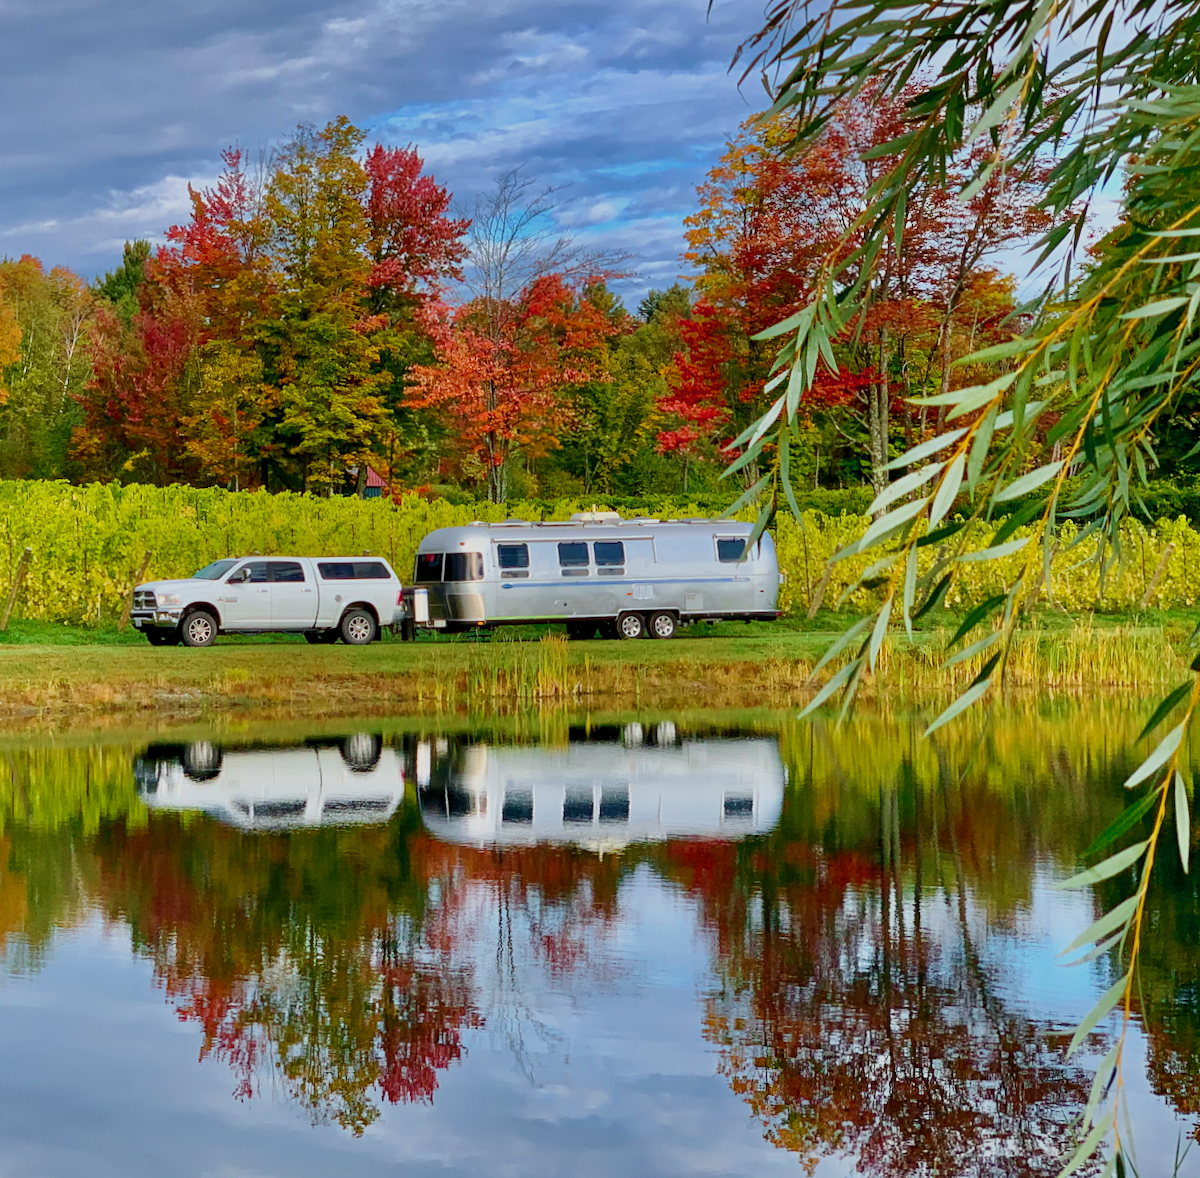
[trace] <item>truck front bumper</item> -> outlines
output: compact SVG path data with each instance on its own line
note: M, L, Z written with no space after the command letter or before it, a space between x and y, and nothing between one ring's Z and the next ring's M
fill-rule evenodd
M130 621L135 628L141 630L149 628L174 628L178 626L182 612L180 608L160 610L143 610L133 611L130 616Z

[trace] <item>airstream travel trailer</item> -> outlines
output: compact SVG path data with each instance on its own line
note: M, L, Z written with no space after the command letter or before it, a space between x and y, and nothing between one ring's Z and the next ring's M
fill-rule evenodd
M779 823L787 774L775 739L763 738L716 738L648 743L580 741L561 746L429 745L417 745L415 774L422 818L429 832L446 841L478 846L519 846L540 843L570 843L597 850L616 849L634 843L670 839L735 839L768 833Z
M405 779L401 753L384 745L378 735L360 733L337 740L287 747L223 747L205 740L182 746L152 746L134 763L140 798L151 810L204 811L217 820L249 830L280 830L303 827L387 822L403 801Z
M678 520L622 519L615 513L576 513L570 521L537 523L515 520L438 529L426 536L419 546L412 589L408 590L413 624L459 631L477 627L563 621L573 637L670 638L680 624L719 619L775 620L780 577L773 541L765 532L746 555L751 524L711 519Z

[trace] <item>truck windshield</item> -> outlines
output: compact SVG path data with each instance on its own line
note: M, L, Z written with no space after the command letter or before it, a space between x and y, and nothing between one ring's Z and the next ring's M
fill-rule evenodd
M193 574L193 579L199 579L215 581L220 579L238 563L236 559L224 559L211 563Z

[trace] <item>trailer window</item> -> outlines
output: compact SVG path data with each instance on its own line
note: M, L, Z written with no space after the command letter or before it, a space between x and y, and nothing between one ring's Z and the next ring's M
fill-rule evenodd
M305 576L303 568L298 562L291 562L278 561L269 563L270 577L272 582L279 583L301 583L305 581Z
M745 550L745 539L718 538L716 542L718 559L722 563L736 563L740 561Z
M499 566L502 570L521 569L526 569L530 566L528 544L500 544L497 548Z
M440 582L442 578L443 554L439 553L426 553L417 555L414 580L417 584Z
M446 553L445 561L444 582L455 582L482 581L484 577L483 558L482 553L474 552Z
M623 565L625 561L624 543L617 541L596 541L594 547L595 563L599 566L612 566Z
M575 567L586 566L590 563L587 544L583 542L560 542L558 546L559 562L561 567Z

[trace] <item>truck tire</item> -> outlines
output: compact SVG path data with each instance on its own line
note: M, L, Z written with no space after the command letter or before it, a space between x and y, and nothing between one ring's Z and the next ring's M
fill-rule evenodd
M669 639L675 636L677 628L677 622L674 614L664 611L649 615L647 630L648 637L656 639Z
M597 626L595 622L573 622L566 622L567 635L570 640L588 640L595 636Z
M382 737L376 734L358 733L342 739L340 743L340 753L343 761L352 772L369 772L377 767L381 758L383 746Z
M626 613L617 618L615 629L617 639L635 639L643 637L646 631L645 621L641 614L634 613Z
M206 610L198 609L187 615L180 624L180 636L185 645L196 648L210 646L214 642L218 632L218 626L215 617Z
M371 613L362 608L353 608L346 611L341 620L339 630L342 641L351 645L367 645L374 641L378 635L378 626Z

